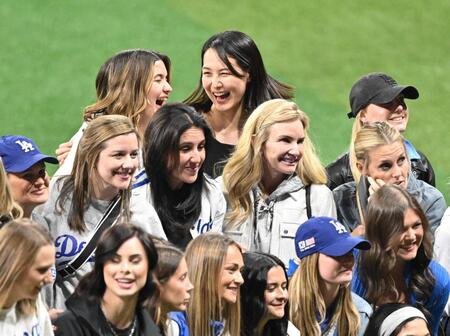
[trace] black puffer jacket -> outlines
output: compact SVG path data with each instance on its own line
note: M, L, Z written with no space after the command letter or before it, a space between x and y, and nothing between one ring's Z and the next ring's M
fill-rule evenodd
M349 153L346 153L341 156L335 161L329 164L326 168L327 173L328 177L328 181L327 186L332 190L341 185L348 182L354 181L353 174L352 176L349 160ZM421 159L411 159L411 170L416 178L425 182L434 187L435 187L435 176L434 171L429 161L423 153L418 151Z
M54 321L55 336L114 336L101 310L100 301L88 301L85 297L81 297L73 294L66 302L67 310ZM137 311L137 331L133 332L133 336L161 336L159 329L152 320L148 312L142 309Z

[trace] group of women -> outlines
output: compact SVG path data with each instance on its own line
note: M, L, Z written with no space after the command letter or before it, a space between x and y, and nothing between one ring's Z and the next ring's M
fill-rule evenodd
M433 239L446 207L442 194L418 174L411 173L413 146L401 137L399 123L407 121L405 98L417 99L415 87L403 87L377 73L355 83L357 87L375 80L369 87L382 93L373 96L362 90L351 90L352 116L356 117L349 155L344 160L353 178L331 191L327 183L335 168L323 168L308 133L309 119L291 99L294 89L268 75L254 40L242 32L228 31L212 36L202 47L200 84L184 103L166 104L170 91L170 58L160 53L138 49L121 52L111 57L101 67L96 80L97 102L85 108L83 125L70 142L60 145L57 151L61 166L52 179L49 201L34 210L31 218L39 225L15 219L0 230L0 261L4 261L0 270L0 330L13 334L19 330L30 333L33 327L39 335L52 335L51 326L43 301L47 304L56 335L359 335L400 335L414 323L422 323L423 335L437 335L450 290L450 279L445 269L432 259ZM22 261L10 260L13 239L7 235L16 235L27 244L42 236L36 247L17 255ZM4 202L9 220L20 217L20 211L13 201ZM14 233L15 227L21 227L25 234ZM374 113L377 106L389 112Z

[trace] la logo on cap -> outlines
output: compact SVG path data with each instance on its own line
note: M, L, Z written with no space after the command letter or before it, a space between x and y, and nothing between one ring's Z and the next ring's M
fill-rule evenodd
M25 152L33 151L35 148L34 149L33 144L24 140L18 140L14 142L21 146L21 150Z
M337 221L333 220L330 220L330 224L332 224L335 228L338 234L347 233L347 231L344 225L343 225Z

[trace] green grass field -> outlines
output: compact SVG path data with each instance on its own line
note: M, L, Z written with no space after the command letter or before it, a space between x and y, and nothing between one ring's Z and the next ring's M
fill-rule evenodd
M438 187L450 202L450 141L449 137L450 117L450 20L450 2L446 0L425 1L387 0L371 1L327 0L305 1L286 0L277 3L265 0L235 1L143 1L58 1L54 0L26 1L3 0L0 5L1 30L0 73L0 97L2 104L0 119L0 134L21 134L34 138L44 152L52 153L59 143L69 139L80 125L83 108L95 100L94 80L99 67L110 56L121 49L144 48L158 50L171 56L173 64L173 93L170 101L181 101L194 89L199 77L200 49L204 41L213 33L229 29L242 30L254 38L263 55L267 69L275 77L296 87L296 102L310 116L313 136L323 162L328 163L347 148L352 122L346 118L349 88L364 73L382 71L390 74L402 84L414 84L422 96L409 104L411 116L406 137L430 158L437 175Z

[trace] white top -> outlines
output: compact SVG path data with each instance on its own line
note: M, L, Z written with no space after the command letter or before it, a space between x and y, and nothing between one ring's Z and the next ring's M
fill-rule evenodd
M0 310L0 335L5 336L54 336L52 325L46 308L42 300L40 294L36 301L36 313L25 317L17 312L15 303L10 309Z

